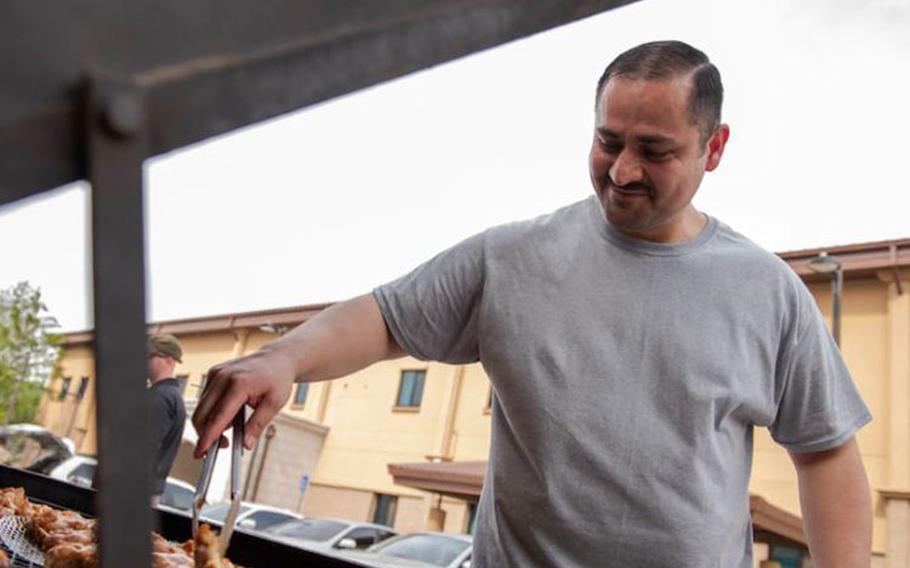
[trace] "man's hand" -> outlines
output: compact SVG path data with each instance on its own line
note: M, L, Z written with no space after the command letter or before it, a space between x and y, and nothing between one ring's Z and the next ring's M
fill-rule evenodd
M236 414L246 404L255 409L246 423L244 445L247 449L251 449L255 440L288 400L296 375L295 358L280 347L267 345L255 353L214 366L208 372L207 386L193 415L193 423L199 435L194 454L196 458L201 458L231 422Z
M244 446L249 449L275 415L281 410L288 399L295 380L318 381L345 376L378 361L402 356L403 352L389 334L378 304L371 293L332 306L255 353L217 365L209 371L207 387L192 418L199 437L194 454L199 459L228 426L244 403L256 409L246 424Z
M871 562L872 509L868 483L860 454L855 439L851 439L840 447L829 450L804 454L790 453L798 475L800 499L811 554L817 568L867 568Z

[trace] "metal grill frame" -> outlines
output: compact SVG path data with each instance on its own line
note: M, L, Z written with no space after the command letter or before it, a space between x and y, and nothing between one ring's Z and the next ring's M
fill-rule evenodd
M227 554L232 561L248 568L273 568L283 566L325 566L331 568L353 568L359 564L329 557L315 552L304 550L246 532L242 529L236 529L232 538ZM95 517L98 510L97 491L77 486L39 474L0 465L0 487L23 487L31 501L76 511L88 517ZM190 516L166 510L156 510L151 522L154 530L171 542L183 542L192 538ZM134 561L126 566L136 566Z
M266 0L124 1L76 0L69 2L7 0L0 27L0 205L34 195L75 180L88 179L91 185L95 365L99 454L97 503L102 568L149 565L152 518L148 505L149 457L141 440L148 439L147 404L140 379L145 370L145 313L142 164L146 158L399 76L626 4L635 0L365 0ZM82 511L96 508L68 506L75 493L69 487L48 501Z

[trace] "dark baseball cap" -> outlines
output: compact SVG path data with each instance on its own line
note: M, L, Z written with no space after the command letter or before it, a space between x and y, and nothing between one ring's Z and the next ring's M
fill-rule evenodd
M183 347L175 336L168 334L157 334L148 337L148 351L149 355L159 355L171 357L182 364Z

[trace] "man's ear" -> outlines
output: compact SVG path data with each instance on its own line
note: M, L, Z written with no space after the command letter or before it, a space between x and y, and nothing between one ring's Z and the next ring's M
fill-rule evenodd
M721 124L715 131L709 139L707 145L707 158L704 170L710 172L717 168L720 163L725 147L730 135L730 130L728 124Z

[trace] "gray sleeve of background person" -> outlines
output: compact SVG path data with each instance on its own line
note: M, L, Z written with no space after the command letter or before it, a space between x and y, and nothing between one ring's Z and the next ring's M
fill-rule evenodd
M484 282L484 234L480 233L443 252L399 279L378 287L373 292L391 334L402 349L418 359L440 361L454 364L476 362L479 358L477 313Z
M810 293L799 284L799 316L794 340L789 341L780 362L781 376L777 380L780 386L777 416L770 428L772 437L787 449L797 453L819 451L837 447L844 443L860 428L871 420L871 414L861 398L839 351Z

